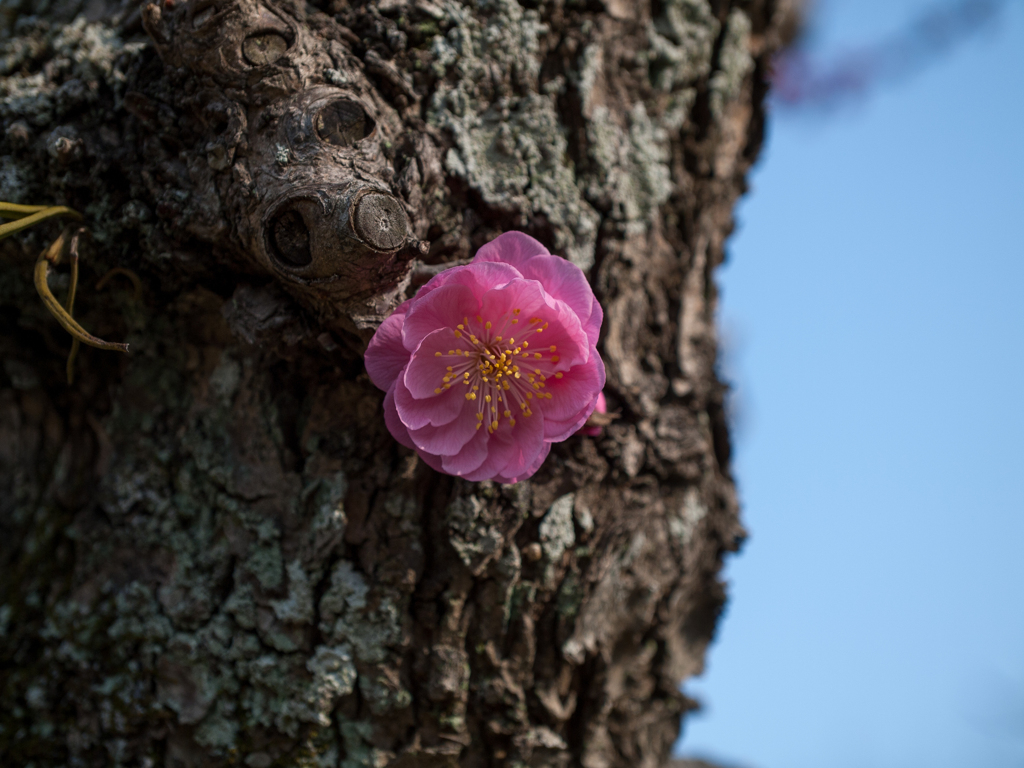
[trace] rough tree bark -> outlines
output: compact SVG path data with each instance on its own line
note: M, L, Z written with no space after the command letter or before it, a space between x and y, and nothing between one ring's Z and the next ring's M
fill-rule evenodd
M0 243L0 357L0 763L15 766L583 766L662 766L689 707L679 683L699 671L725 595L717 571L741 538L716 356L714 271L762 136L766 67L788 20L789 7L775 0L323 0L159 0L13 0L3 5L0 200L70 205L84 213L93 238L85 244L77 316L90 332L132 344L128 357L85 348L73 387L63 377L68 340L40 304L31 282L34 258L59 230L47 225ZM425 279L509 228L528 232L587 271L607 314L600 347L607 365L609 409L622 415L599 439L579 435L557 446L535 478L509 487L439 476L390 438L360 354L378 322ZM141 291L119 276L99 291L95 280L116 266L138 275Z

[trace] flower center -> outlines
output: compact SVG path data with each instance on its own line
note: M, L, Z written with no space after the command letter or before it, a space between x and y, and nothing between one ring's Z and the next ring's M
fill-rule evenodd
M439 394L460 383L467 388L465 399L477 402L477 430L486 425L490 433L495 433L503 419L507 420L510 428L515 427L517 414L527 418L533 415L531 405L534 400L552 399L552 394L545 391L548 378L562 379L563 374L553 369L559 358L556 345L541 348L537 337L548 328L548 323L536 317L527 320L525 329L515 336L505 337L505 333L516 333L522 309L514 309L494 324L477 315L474 322L467 317L454 330L454 335L470 347L449 350L447 354L436 352L435 357L450 358L452 363L446 367L446 372L434 394Z

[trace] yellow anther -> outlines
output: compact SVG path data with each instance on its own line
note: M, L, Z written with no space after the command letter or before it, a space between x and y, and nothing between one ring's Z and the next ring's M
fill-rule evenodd
M536 359L542 359L542 354L540 353L534 353L533 357Z
M465 326L462 324L458 324L457 327L460 330L465 330Z
M485 401L488 403L489 403L493 400L492 399L491 395L486 395L485 397Z
M522 312L521 308L518 308L513 310L513 314L518 315Z
M482 421L483 419L483 414L481 413L477 413L476 416L478 421Z
M520 321L517 319L512 319L511 322L512 324L516 324Z
M505 380L507 381L502 382L502 388L506 391L510 389L509 381Z
M480 429L483 426L482 423L478 423L476 426L476 429Z
M503 411L503 415L506 419L511 417L511 411L507 409Z
M532 410L527 409L524 413L523 415L526 417L529 417L533 415L532 412Z
M555 378L557 379L561 379L563 377L563 373L561 372L556 372L555 374Z
M465 394L466 399L469 400L475 400L476 398L476 394L472 392Z
M529 344L527 341L523 341L522 345L523 347L524 348L528 348Z
M549 349L550 352L555 352L557 348L556 345L551 345Z
M476 319L478 323L482 323L483 321L481 316L480 315L476 315Z
M435 388L435 391L434 389L435 394L441 394L443 390L440 388Z
M533 394L531 392L527 392L526 394L525 392L527 400L528 399L532 399L533 398Z
M491 428L492 430L496 430L498 426L499 422L495 420L491 422Z
M438 352L435 352L435 357L442 357L442 353L440 351L436 351Z
M492 328L492 324L491 321L487 321L485 324L485 329L489 330ZM479 315L478 318L479 320Z
M462 333L458 330L456 330L455 329L454 334L456 338L460 338L462 337Z
M535 369L534 372L535 374L540 375L541 375L541 370L539 369Z

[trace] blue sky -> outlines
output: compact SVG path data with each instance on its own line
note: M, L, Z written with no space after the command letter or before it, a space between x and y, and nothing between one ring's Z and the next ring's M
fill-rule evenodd
M995 25L963 42L930 66L826 113L776 110L750 193L738 209L738 228L719 278L722 294L719 318L727 344L723 370L735 385L735 469L751 539L726 568L731 597L704 675L684 686L706 709L688 721L677 751L753 768L1024 768L1024 220L1024 2L1009 2ZM811 49L822 54L884 38L905 26L929 2L905 0L819 0Z

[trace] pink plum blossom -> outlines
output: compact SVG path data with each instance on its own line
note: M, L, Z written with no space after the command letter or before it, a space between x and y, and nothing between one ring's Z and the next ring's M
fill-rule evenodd
M605 397L602 391L598 396L595 409L596 413L607 414L607 406ZM597 437L601 435L603 431L602 427L598 425L594 425L592 426L584 426L582 432L588 436Z
M522 232L508 232L481 247L470 264L445 270L426 283L413 298L403 303L377 330L365 354L366 369L373 383L385 392L385 423L398 442L415 450L433 469L474 481L489 479L511 484L534 474L547 456L553 443L564 440L580 429L597 405L606 379L604 365L595 347L604 315L582 271Z

